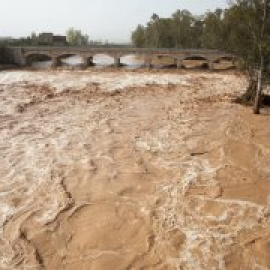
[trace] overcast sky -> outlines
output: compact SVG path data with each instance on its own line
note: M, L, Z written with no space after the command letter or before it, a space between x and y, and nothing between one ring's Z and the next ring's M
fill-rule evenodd
M81 30L89 35L92 40L107 40L115 42L128 42L130 39L130 34L136 27L139 23L144 24L148 21L153 13L157 13L161 17L169 16L178 9L187 9L196 14L201 14L207 10L212 10L218 7L223 7L227 6L227 0L0 0L0 36L12 36L17 37L30 35L34 31L39 33L45 31L63 35L70 26Z

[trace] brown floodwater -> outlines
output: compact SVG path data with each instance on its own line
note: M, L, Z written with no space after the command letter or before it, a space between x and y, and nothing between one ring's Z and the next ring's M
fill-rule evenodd
M270 184L270 128L269 123L270 111L264 108L261 115L253 115L251 109L236 104L231 101L245 90L246 81L244 76L235 72L219 73L183 71L106 69L102 71L94 69L82 71L55 70L51 71L0 71L0 269L83 269L87 270L136 269L195 269L251 269L270 269Z

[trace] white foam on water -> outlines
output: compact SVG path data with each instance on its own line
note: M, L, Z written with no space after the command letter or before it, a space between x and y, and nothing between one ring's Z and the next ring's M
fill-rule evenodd
M170 84L187 85L189 77L188 75L182 75L182 76L170 74L144 74L122 73L118 74L110 73L91 73L77 72L76 75L66 71L59 71L56 73L49 73L21 71L16 71L12 72L0 72L0 85L4 85L17 84L25 82L39 85L45 84L55 88L57 92L72 88L74 90L78 90L92 84L99 84L104 91L122 90L128 87L142 87L151 84L166 85Z
M181 258L173 259L173 264L179 266L190 266L190 269L206 269L210 265L210 261L214 260L218 269L224 269L223 250L232 244L232 238L243 228L251 229L255 226L263 215L264 210L260 205L234 200L208 199L204 196L194 196L190 199L185 199L190 187L198 185L211 186L217 185L216 178L217 171L224 166L224 156L223 145L213 141L209 147L219 149L215 167L206 156L191 157L190 150L197 146L199 139L203 136L201 133L202 127L209 118L200 119L179 108L177 121L145 133L135 141L135 150L140 151L148 151L157 156L153 163L159 167L180 171L176 183L170 180L160 188L160 192L166 200L158 211L158 215L168 229L180 228L186 235L187 239L181 252ZM36 220L43 224L50 222L70 203L60 183L65 175L75 166L80 166L84 168L91 158L91 151L85 149L85 143L94 139L89 134L103 123L95 121L94 117L99 111L99 105L90 105L86 107L74 106L59 114L53 114L34 121L29 115L21 118L23 122L17 128L0 130L0 145L1 153L4 159L0 165L3 172L0 181L0 188L7 188L0 195L0 224L4 224L11 217L27 210L37 213ZM191 75L166 74L121 73L113 72L98 73L78 72L74 73L65 71L47 72L14 71L12 72L0 72L0 84L8 99L13 91L24 91L28 85L48 85L56 92L61 92L67 90L76 91L96 83L104 91L124 90L129 87L145 87L150 84L164 85L173 84L183 86L191 85ZM181 99L185 101L190 100L196 96L205 97L217 94L232 93L237 90L230 88L230 79L218 74L209 74L204 77L222 81L220 88L214 85L206 89L197 89L196 93L192 94L193 89L184 91ZM202 212L202 208L209 202L218 204L222 210L220 214L216 216ZM10 197L23 199L17 208L13 206ZM8 106L3 106L3 115L9 113L17 116ZM8 264L8 259L0 255L0 261L3 265ZM214 252L210 252L212 246L217 243L220 248ZM110 157L101 152L100 158L112 161ZM194 250L199 247L204 257L199 257ZM222 226L225 221L230 223L230 231ZM178 156L170 159L167 154L178 152ZM207 228L213 220L218 223L215 227ZM170 135L173 128L177 134L176 138ZM10 103L17 103L16 97L11 97ZM268 155L268 151L262 151L264 157ZM232 137L232 131L228 130L227 135ZM68 151L74 147L77 151ZM249 134L247 129L244 135Z

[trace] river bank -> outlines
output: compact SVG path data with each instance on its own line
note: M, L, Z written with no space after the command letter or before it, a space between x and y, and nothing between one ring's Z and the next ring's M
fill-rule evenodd
M97 70L77 71L8 71L0 73L0 193L0 268L22 269L26 268L65 269L223 269L239 269L239 264L245 269L266 269L270 267L269 253L270 229L270 187L269 183L270 147L269 111L264 109L262 115L255 116L250 109L233 103L233 99L245 90L246 82L243 76L235 72L224 73L173 71L132 71L107 69L102 72Z

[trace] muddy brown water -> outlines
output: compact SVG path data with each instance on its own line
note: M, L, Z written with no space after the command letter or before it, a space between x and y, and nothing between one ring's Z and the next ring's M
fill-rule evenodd
M270 215L270 143L269 110L263 109L260 116L253 115L250 109L231 102L245 89L246 83L244 76L234 73L184 72L108 70L58 71L8 71L0 73L0 231L0 269L88 269L92 270L121 269L213 269L269 269L270 237L269 219Z

